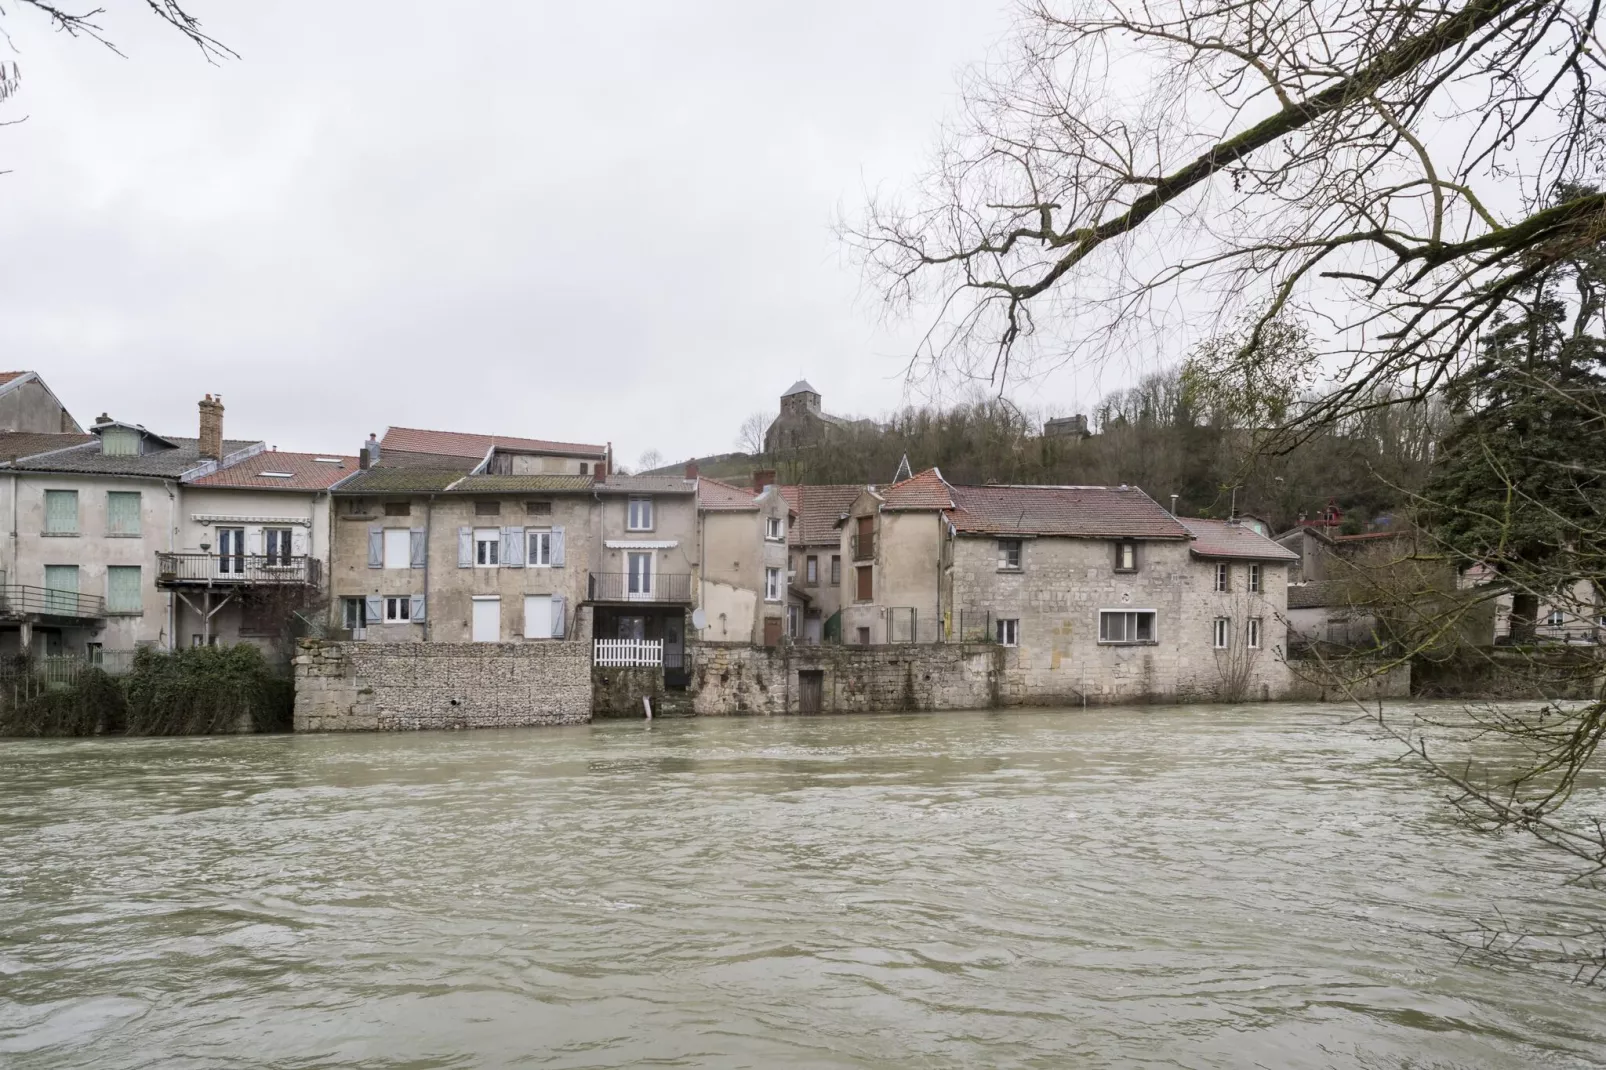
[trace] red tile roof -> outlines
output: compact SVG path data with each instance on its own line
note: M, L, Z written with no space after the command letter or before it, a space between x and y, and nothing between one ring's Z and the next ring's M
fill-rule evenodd
M1300 556L1249 527L1220 520L1193 518L1178 518L1194 538L1189 550L1196 556L1218 558L1233 558L1268 561L1298 561Z
M386 451L441 455L481 459L494 447L541 452L572 454L601 458L606 456L607 448L603 446L481 434L389 427L381 441L381 464Z
M1095 538L1181 539L1189 536L1186 528L1138 487L993 485L951 487L956 507L949 516L957 532L976 534L1019 534Z
M781 485L780 490L792 511L798 518L789 531L789 544L796 545L837 544L841 538L837 523L865 488L858 484L834 485Z
M6 384L19 377L29 374L29 371L8 371L6 372L0 372L0 385Z
M951 509L955 506L949 485L944 481L939 470L935 467L921 472L907 479L876 490L885 502L883 508L898 510L932 510Z
M356 457L322 454L263 451L227 467L190 481L189 485L199 487L306 491L325 490L339 480L350 476L359 470L359 463ZM283 473L289 475L271 475L267 473Z
M698 478L698 505L700 509L708 511L757 510L756 496L753 491L704 476Z

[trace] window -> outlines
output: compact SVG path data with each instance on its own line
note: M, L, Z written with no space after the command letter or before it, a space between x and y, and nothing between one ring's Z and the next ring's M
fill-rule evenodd
M527 565L531 567L546 567L551 565L552 532L548 530L533 530L528 533L528 552L526 560Z
M797 605L787 605L786 632L787 636L793 639L801 638L801 607Z
M78 521L78 492L74 490L45 490L45 513L44 534L77 534L79 530Z
M642 531L651 530L653 526L653 517L652 502L650 498L633 497L628 500L627 529L633 531Z
M410 621L411 596L389 596L384 599L384 622L389 623L405 623Z
M1247 623L1247 645L1249 649L1259 649L1261 645L1261 618L1250 618Z
M203 640L203 635L200 633L192 633L192 648L199 648L203 646L219 646L219 637L215 634Z
M805 580L806 586L813 587L818 586L819 578L818 560L817 556L808 556L805 561Z
M652 593L652 572L653 554L649 552L628 552L626 556L627 572L627 592L630 597L649 598Z
M408 569L411 565L410 542L410 530L403 528L386 528L383 533L383 567L387 569Z
M474 544L474 562L477 567L495 567L498 563L501 535L500 529L488 528L484 529L475 529L473 534Z
M995 623L995 639L999 645L1012 647L1018 645L1018 619L997 619Z
M858 645L866 646L870 645L870 627L857 627L857 639Z
M856 600L862 602L868 602L872 600L873 594L872 566L865 565L856 567Z
M107 492L107 534L112 535L141 535L141 492L114 492Z
M581 461L579 465L578 471L580 475L585 475L589 474L589 463Z
M548 501L534 500L525 502L526 513L530 515L541 515L550 516L552 513L552 502Z
M524 601L524 638L529 639L548 639L553 637L552 595L526 595Z
M1137 572L1137 547L1135 542L1129 541L1123 541L1116 544L1116 560L1115 569L1119 572Z
M127 428L109 428L101 432L101 451L103 456L140 456L141 437L138 431Z
M118 614L137 614L143 611L141 588L141 566L108 566L107 574L106 612Z
M1559 627L1563 625L1565 619L1563 610L1559 609L1552 609L1548 615L1547 622L1551 627Z
M1226 592L1230 590L1230 566L1225 563L1220 563L1216 565L1215 574L1215 585L1214 589L1218 592Z
M217 538L218 574L244 575L246 571L246 554L245 529L238 527L218 527L216 531Z
M1258 564L1249 564L1248 569L1247 582L1249 591L1253 593L1259 593L1261 590L1261 566Z
M998 569L1003 570L1020 570L1022 566L1022 543L1020 539L1000 539L997 544L998 550Z
M345 629L352 632L360 632L367 626L366 609L366 600L361 597L347 597L342 600L342 624Z
M1229 642L1229 631L1230 623L1229 618L1214 618L1213 625L1213 648L1220 650L1227 649Z
M1156 642L1156 613L1152 610L1125 611L1121 610L1101 610L1099 621L1099 642L1107 644L1143 644Z
M384 505L384 515L394 517L411 517L411 503L407 501L386 501Z
M840 555L832 555L830 565L830 584L833 586L840 586L841 582L841 559Z
M766 539L770 541L781 541L784 536L784 530L783 521L778 517L770 517L766 519Z
M782 596L781 569L772 567L765 570L765 600L771 602L780 602Z
M62 613L74 613L78 611L79 570L77 565L45 565L46 611Z
M265 564L269 566L290 566L292 557L292 528L263 528L265 555Z
M475 515L480 516L496 516L500 515L500 501L475 501Z

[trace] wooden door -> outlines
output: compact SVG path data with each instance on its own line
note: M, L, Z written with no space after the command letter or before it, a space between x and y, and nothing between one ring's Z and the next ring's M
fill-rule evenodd
M774 647L779 644L782 632L782 620L777 617L768 617L764 619L763 643L764 647Z
M873 579L872 566L865 565L856 567L856 600L862 602L869 602L873 600Z
M823 670L800 670L799 675L799 712L804 714L821 713L823 708Z

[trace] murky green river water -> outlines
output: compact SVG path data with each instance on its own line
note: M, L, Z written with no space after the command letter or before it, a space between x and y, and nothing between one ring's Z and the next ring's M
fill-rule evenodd
M0 743L0 1067L280 1067L1562 1067L1606 1061L1606 994L1553 979L1460 965L1435 931L1499 910L1554 922L1583 917L1590 896L1562 885L1566 870L1519 838L1482 839L1454 828L1429 787L1390 761L1395 751L1326 709L1283 706L603 724L574 729L415 735Z

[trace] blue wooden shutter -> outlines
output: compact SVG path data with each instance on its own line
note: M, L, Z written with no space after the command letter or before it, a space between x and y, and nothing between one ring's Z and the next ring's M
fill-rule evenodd
M379 596L366 596L364 600L366 623L370 626L384 622L383 599Z
M424 621L425 617L425 597L422 595L411 596L410 613L410 618L413 623L418 623Z
M468 527L460 527L458 534L458 568L471 568L473 564L473 542L472 529Z
M565 563L564 557L565 547L564 528L554 526L551 530L550 551L550 563L552 567L563 567Z
M502 528L501 551L501 564L508 567L523 567L525 563L525 531L523 527L512 526Z
M551 599L552 633L553 638L563 638L565 634L565 617L566 597L560 594L554 594Z
M379 525L373 525L369 528L368 551L368 568L383 568L383 528Z
M412 569L422 569L426 567L427 557L427 541L425 529L421 528L412 528L410 532L410 564Z

